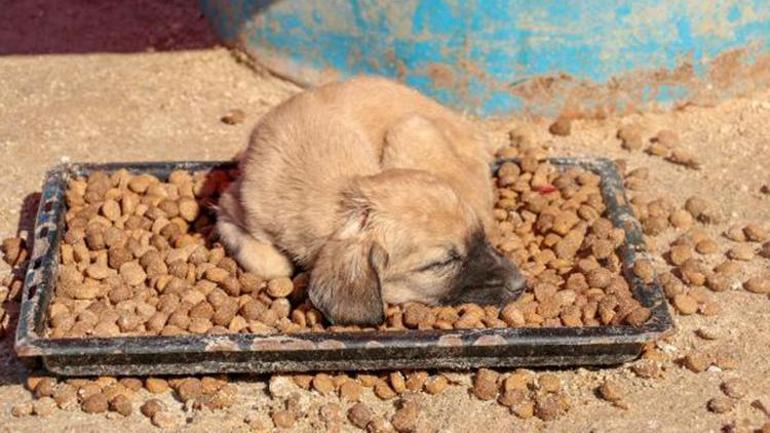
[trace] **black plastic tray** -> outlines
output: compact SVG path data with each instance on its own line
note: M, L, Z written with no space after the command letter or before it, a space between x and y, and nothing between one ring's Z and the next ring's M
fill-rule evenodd
M335 333L327 332L263 336L251 334L119 337L111 338L57 339L44 337L46 311L53 294L59 258L59 243L64 231L65 191L68 178L97 170L112 171L124 168L132 172L151 173L162 178L175 169L198 171L231 165L226 162L174 162L97 164L79 163L60 165L47 174L34 230L32 255L26 276L15 346L19 357L39 357L48 370L62 375L126 375L246 372L250 373L325 370L429 369L463 369L486 366L553 366L618 364L638 357L644 345L670 330L673 324L659 283L645 284L630 271L636 258L643 253L643 239L638 221L633 217L614 163L605 159L552 158L551 162L558 166L579 166L599 174L603 180L601 186L609 217L615 225L625 229L626 241L622 253L624 272L637 299L652 311L651 319L641 327L622 326L539 328L511 328L443 331L427 330ZM504 160L500 160L493 167L494 172Z

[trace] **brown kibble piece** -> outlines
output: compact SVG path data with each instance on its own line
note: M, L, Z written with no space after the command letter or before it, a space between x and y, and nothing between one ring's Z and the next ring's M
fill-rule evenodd
M285 297L291 294L293 290L293 284L291 279L283 277L268 281L267 293L274 298Z
M727 255L729 258L734 260L749 261L753 259L755 255L754 252L754 247L750 244L739 244L730 249L727 253Z
M708 207L708 203L702 198L698 196L692 196L686 200L685 208L694 218L699 219L703 213L707 211Z
M141 406L140 410L142 414L149 418L151 418L157 413L165 410L165 404L161 401L157 399L149 399Z
M406 378L406 388L411 391L422 391L423 388L426 382L429 377L429 373L422 371L416 371L408 374Z
M535 402L535 415L539 418L545 421L550 421L559 417L564 411L563 401L561 396L554 394L549 394L538 397Z
M734 407L734 401L728 398L724 397L715 397L710 400L707 404L708 409L712 412L720 414L725 413L731 411Z
M49 397L44 397L33 402L33 413L38 416L46 417L52 414L56 409L57 405L53 398Z
M220 118L221 122L230 125L236 125L244 122L246 116L243 110L239 109L231 109Z
M626 316L625 321L630 325L636 327L642 327L651 316L651 312L648 308L644 307L639 307L634 310Z
M686 315L690 315L695 313L698 309L698 302L689 295L685 294L679 294L674 297L673 302L674 306L680 314Z
M16 265L19 261L20 257L24 256L23 251L26 249L25 242L22 238L7 238L2 241L0 248L3 254L3 258L5 262L12 266Z
M444 376L440 375L435 375L428 378L425 382L425 389L428 394L435 395L439 394L445 390L448 385L448 381Z
M670 260L673 265L677 266L682 265L686 261L692 258L692 252L689 246L685 245L673 245L669 253L670 255Z
M353 380L349 380L344 382L339 389L340 399L347 401L358 401L361 396L362 388L360 384Z
M186 197L184 197L179 200L178 205L178 210L180 215L185 221L189 222L193 222L199 215L199 206L196 200Z
M51 377L44 377L39 380L34 389L35 397L37 398L48 397L52 396L55 390L56 384L56 379Z
M150 393L157 394L163 393L168 391L169 387L168 383L165 379L153 377L148 377L145 381L145 387Z
M647 359L642 359L631 366L631 370L636 376L647 379L661 377L661 370L657 362L653 360Z
M357 403L348 410L347 417L352 424L357 427L362 429L366 428L367 424L372 420L373 416L371 409L363 403Z
M481 400L492 400L496 398L498 389L497 384L497 380L499 376L497 372L484 368L478 370L475 376L473 390L474 395Z
M387 382L380 380L374 386L374 394L378 397L383 400L388 400L396 397L396 393Z
M398 394L402 394L407 390L406 386L405 379L402 373L398 371L394 371L389 374L389 378L390 384L394 391Z
M512 406L511 407L511 412L515 414L518 417L524 419L528 419L534 416L535 408L534 403L530 401L526 400Z
M99 392L85 399L82 404L82 410L87 413L102 413L108 410L109 403L106 396L103 393Z
M749 224L742 229L748 241L757 242L762 242L766 240L770 237L768 234L767 230L766 230L757 224Z
M662 145L670 148L675 147L679 145L679 135L675 132L671 130L665 129L661 129L657 134L652 140Z
M718 244L711 239L705 239L698 242L695 246L695 250L700 254L715 254L718 250Z
M650 261L645 259L639 259L634 262L633 268L634 274L644 282L649 283L653 281L654 277L654 269Z
M747 280L743 285L744 289L750 292L760 294L770 294L770 276L766 277L753 277Z
M279 410L272 413L271 417L276 427L283 429L287 429L293 427L296 421L296 416L292 411L288 410Z
M417 419L419 415L419 406L414 402L408 401L403 403L402 407L397 410L391 419L391 423L396 430L401 433L414 431L417 425Z
M521 403L525 400L526 396L523 390L519 389L510 389L502 393L498 398L498 403L509 408Z
M721 390L729 397L736 399L740 399L748 395L748 385L743 380L736 378L724 381L721 385Z
M312 383L313 389L322 394L325 395L333 393L335 389L334 381L333 381L332 377L327 374L323 373L319 373L313 378Z
M122 394L118 394L110 400L109 405L111 410L116 412L124 416L129 416L132 412L132 404L128 397Z
M566 136L570 135L571 131L571 119L565 116L559 116L549 127L549 132L554 135L559 136Z
M692 353L685 356L682 361L682 365L693 372L700 373L706 370L711 364L709 357L701 353Z
M617 402L623 399L624 394L620 387L616 383L609 381L605 381L598 389L598 393L601 398L607 401L612 402Z
M622 147L627 150L640 150L643 146L642 129L640 125L636 124L628 124L620 127L617 133L617 138L621 140Z
M202 386L200 380L196 378L187 378L182 380L176 388L177 393L181 401L185 402L189 401L194 400L202 395Z
M508 326L515 327L520 327L525 325L525 321L523 313L519 309L516 304L512 303L508 303L502 310L500 314L501 318Z
M538 387L542 390L549 393L558 393L561 389L561 379L557 376L553 374L542 374L538 379Z
M143 268L136 262L129 262L123 263L120 267L119 273L122 280L127 284L133 286L138 285L145 281L147 276Z
M677 228L686 230L690 228L694 222L691 214L687 211L683 209L679 209L674 211L670 215L669 220L672 225Z

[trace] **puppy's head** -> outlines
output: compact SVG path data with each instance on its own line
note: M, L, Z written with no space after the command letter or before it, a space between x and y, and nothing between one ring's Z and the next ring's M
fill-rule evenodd
M356 179L344 193L341 205L344 223L325 243L317 256L311 272L309 295L311 300L332 323L370 325L381 323L384 319L384 303L397 304L413 301L429 304L454 304L467 302L501 305L517 298L524 286L524 280L516 268L487 241L479 218L448 184L424 171L395 169L372 176Z

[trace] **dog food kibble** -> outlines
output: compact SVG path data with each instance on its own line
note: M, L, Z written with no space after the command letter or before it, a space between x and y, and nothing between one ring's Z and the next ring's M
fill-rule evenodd
M535 400L535 416L545 421L550 421L555 419L562 415L567 408L566 401L560 396L555 394L539 395Z
M388 400L394 398L397 394L389 384L383 380L379 380L374 386L374 394L378 397L383 400Z
M348 410L347 416L349 421L355 426L361 429L365 429L367 425L373 418L373 414L370 408L363 403L357 403Z
M124 416L129 416L132 412L132 404L129 398L122 394L118 394L111 399L109 403L110 410L118 413Z
M561 379L557 376L553 374L542 374L538 379L538 385L539 389L549 393L558 393L561 389Z
M769 232L757 224L747 224L743 229L743 231L747 240L753 242L762 242L770 238Z
M625 125L620 128L617 133L617 138L621 140L622 147L627 150L640 150L643 146L643 139L642 134L643 132L641 126L637 124L628 124L630 125Z
M26 248L25 241L21 238L9 238L4 240L0 246L0 251L2 251L4 261L11 266L15 266L26 259Z
M33 412L35 415L45 417L50 415L57 409L57 405L53 398L49 397L44 397L37 400L33 403Z
M323 373L318 373L312 380L312 388L321 394L325 395L333 393L335 389L335 386L332 377L327 374Z
M436 375L428 378L425 382L424 386L426 392L432 395L439 394L445 390L449 385L447 380L444 376L440 375Z
M239 109L230 110L220 118L220 121L228 125L233 125L240 124L244 122L246 116L243 110Z
M770 259L770 241L763 243L759 251L759 255L764 258Z
M747 280L743 285L744 289L750 292L760 294L770 294L770 276L765 277L753 277Z
M56 379L49 377L44 377L39 379L34 387L35 398L39 398L52 396L55 391L56 384Z
M419 415L419 407L415 402L409 401L405 401L397 411L396 411L391 419L391 423L395 430L400 433L413 432L417 425L417 419Z
M351 330L351 327L330 327L306 299L307 274L269 280L243 270L216 241L215 214L212 206L235 172L217 170L207 174L176 170L165 180L147 175L93 173L90 178L74 178L67 192L66 229L61 247L58 281L52 302L58 314L49 314L47 332L52 336L68 338L126 335L173 335L236 332L264 333ZM496 179L498 199L496 214L501 236L494 243L522 270L533 288L547 283L551 288L534 298L525 297L502 308L432 307L417 304L388 307L387 323L376 329L471 329L487 327L641 325L649 318L647 310L642 309L622 275L621 247L626 235L606 218L599 176L579 168L557 169L530 151L516 152L522 163L509 162L502 165ZM374 382L375 393L386 399L413 388L438 393L448 385L442 376L412 375ZM649 218L643 218L646 227L657 218L664 229L670 220L675 227L686 228L691 220L665 201L654 201L643 206ZM25 255L22 240L4 242L3 249L7 260L18 261ZM650 263L638 260L633 270L648 284L654 277ZM162 382L149 381L144 385L152 393L166 392ZM639 168L629 177L645 181L650 174ZM329 392L340 392L341 383Z
M140 410L143 415L149 418L153 418L156 413L160 412L165 410L165 404L161 401L157 399L148 399L140 408Z
M715 397L708 401L707 406L709 410L715 413L720 414L725 413L731 411L734 407L734 401L728 398L724 397Z
M296 419L296 415L292 411L284 409L285 410L279 410L272 413L271 417L275 426L281 429L288 429L294 426Z
M673 245L669 253L669 256L671 264L676 266L680 266L692 257L692 252L689 246L685 245Z
M102 392L98 392L90 396L83 401L82 406L82 410L87 413L102 413L108 410L109 403L107 398Z
M619 386L613 382L609 381L605 381L598 389L598 393L602 399L613 403L622 400L623 396L623 392Z
M275 298L284 297L288 296L292 292L293 288L293 284L291 279L287 278L278 278L269 281L267 291L270 296Z
M165 379L152 377L148 377L145 381L145 387L149 392L154 394L158 394L166 392L170 389L168 383Z
M564 116L559 116L554 123L549 126L549 132L554 135L559 136L566 136L570 135L571 131L571 118Z
M200 381L196 378L186 378L181 381L176 388L177 393L180 399L184 402L191 401L196 399L202 395L202 386Z
M488 369L483 368L478 370L474 379L473 394L481 400L492 400L496 398L498 390L497 382L499 375L498 373Z
M722 383L721 386L722 391L729 397L736 399L740 399L744 397L748 394L748 386L743 380L739 379L729 379Z
M355 381L350 380L345 382L340 386L339 391L340 399L347 401L357 401L360 399L362 390L361 386Z
M692 353L685 356L682 361L682 365L693 372L700 373L706 370L710 366L711 362L708 356L700 353Z
M727 253L727 255L730 259L744 261L751 261L754 257L754 247L750 244L739 244L730 249Z

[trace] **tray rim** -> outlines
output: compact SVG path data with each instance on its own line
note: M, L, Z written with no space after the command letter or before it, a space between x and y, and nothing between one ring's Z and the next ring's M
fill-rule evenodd
M60 357L90 355L136 355L214 352L248 352L339 351L340 359L345 359L344 352L377 348L379 343L389 348L421 348L463 345L504 346L535 346L544 344L569 347L631 343L641 345L671 333L674 323L657 278L650 284L644 284L629 270L635 258L646 254L640 227L628 203L622 181L611 160L604 158L551 157L545 159L557 165L577 165L600 174L602 193L607 204L616 208L618 213L612 213L613 224L626 229L626 241L623 250L623 273L636 296L652 313L651 317L642 327L618 326L539 328L496 328L461 330L334 332L260 335L256 334L239 334L164 336L122 336L106 338L56 339L43 337L34 330L44 324L46 306L41 294L53 290L58 259L58 244L63 231L57 226L66 206L61 188L67 177L98 170L111 171L124 168L134 172L157 172L178 169L192 170L234 166L234 161L173 161L96 163L76 162L57 165L47 172L33 232L33 250L25 280L14 348L20 357ZM491 168L494 173L505 161L517 162L519 158L495 159Z

